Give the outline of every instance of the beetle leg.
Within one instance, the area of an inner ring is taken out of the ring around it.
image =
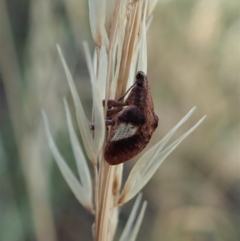
[[[110,119],[106,119],[105,121],[105,125],[107,126],[114,125],[115,121],[114,121]],[[90,129],[94,131],[95,129],[95,125],[93,123],[90,125]]]
[[[107,99],[107,106],[108,108],[117,107],[122,107],[127,105],[127,103],[123,103],[123,102],[117,100],[113,100],[109,99],[108,101]],[[105,100],[103,100],[103,106],[105,106]]]
[[[111,119],[112,118],[124,108],[122,107],[115,107],[117,108],[108,109],[107,112],[107,119]]]
[[[115,121],[109,119],[105,120],[106,127],[107,126],[111,126],[115,124]]]

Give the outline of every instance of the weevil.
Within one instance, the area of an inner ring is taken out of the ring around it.
[[[128,161],[137,155],[145,148],[158,125],[158,116],[154,112],[154,108],[151,93],[149,88],[147,75],[140,70],[136,75],[134,84],[129,89],[126,94],[117,100],[108,100],[106,104],[108,108],[107,110],[106,123],[107,126],[112,126],[112,130],[107,141],[104,152],[104,159],[111,165],[116,165]],[[125,101],[121,101],[129,91],[130,92]],[[103,102],[105,106],[105,101],[103,101]]]

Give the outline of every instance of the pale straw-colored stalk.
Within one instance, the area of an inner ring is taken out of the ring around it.
[[[146,151],[134,166],[121,190],[123,164],[112,166],[105,162],[103,155],[104,151],[104,143],[108,138],[105,134],[105,124],[106,106],[102,107],[102,99],[116,99],[123,95],[128,87],[133,83],[136,71],[140,70],[147,73],[147,47],[146,36],[148,27],[152,19],[152,14],[156,1],[141,0],[137,1],[117,0],[113,1],[107,0],[100,1],[89,0],[90,25],[95,47],[94,54],[92,58],[88,45],[84,42],[84,47],[93,93],[92,121],[88,121],[86,117],[72,77],[59,45],[58,49],[74,102],[78,124],[83,142],[83,147],[80,146],[73,128],[69,109],[66,99],[64,102],[71,143],[78,170],[79,178],[75,177],[58,150],[51,135],[46,115],[43,111],[43,114],[49,145],[56,161],[63,175],[79,202],[96,217],[92,229],[94,241],[110,241],[114,239],[118,221],[119,206],[124,204],[137,195],[150,179],[167,156],[203,121],[204,117],[188,131],[167,147],[169,140],[176,131],[193,113],[194,108],[159,142],[154,146]],[[145,201],[140,209],[141,196],[138,195],[126,226],[119,240],[124,241],[135,241],[143,218],[147,203]],[[94,170],[94,177],[90,176],[87,160],[91,163]],[[94,132],[90,128],[90,122],[94,123]],[[83,148],[85,149],[87,156],[83,155]]]

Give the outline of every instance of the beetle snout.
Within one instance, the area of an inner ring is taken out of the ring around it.
[[[143,86],[145,81],[146,76],[144,72],[140,71],[138,71],[138,73],[136,75],[136,84],[139,86]]]

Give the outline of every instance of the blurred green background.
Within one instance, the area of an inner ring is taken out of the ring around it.
[[[143,198],[148,201],[146,214],[137,240],[196,241],[240,241],[240,139],[239,113],[240,67],[240,35],[239,0],[195,0],[169,1],[165,0],[158,3],[154,12],[154,17],[148,33],[148,71],[156,112],[159,117],[159,126],[149,145],[153,144],[162,138],[193,106],[197,106],[195,113],[177,134],[182,134],[206,114],[208,118],[171,154],[143,190]],[[87,40],[93,51],[93,44],[89,27],[87,1],[75,0],[20,0],[0,0],[0,240],[7,241],[59,241],[92,240],[91,229],[93,217],[82,208],[71,192],[52,158],[47,145],[40,110],[45,109],[56,141],[61,152],[75,171],[75,166],[70,145],[62,99],[65,95],[71,105],[72,101],[66,79],[58,57],[55,44],[59,43],[73,74],[80,96],[89,117],[91,110],[91,90],[83,52],[82,41]],[[130,212],[133,202],[131,201],[121,209],[118,233],[122,230]],[[134,163],[134,160],[125,165],[124,179]]]

